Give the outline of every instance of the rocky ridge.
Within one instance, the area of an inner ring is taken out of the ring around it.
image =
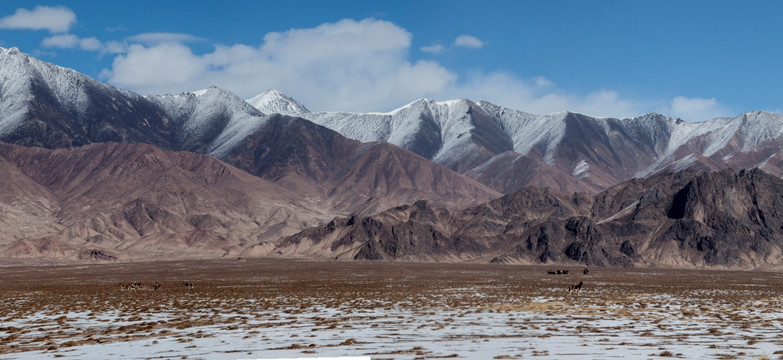
[[[569,195],[549,189],[527,188],[481,205],[460,211],[437,209],[423,201],[366,217],[339,217],[326,224],[280,240],[267,254],[373,260],[446,261],[538,264],[542,263],[581,264],[592,266],[644,266],[749,269],[783,267],[783,180],[757,169],[737,171],[729,169],[712,173],[700,173],[694,170],[675,173],[667,171],[645,178],[624,182],[596,195],[576,194]]]

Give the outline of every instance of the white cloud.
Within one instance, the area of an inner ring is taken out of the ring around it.
[[[77,47],[83,50],[92,51],[96,51],[101,50],[103,46],[97,38],[93,37],[80,39],[78,36],[70,34],[58,34],[45,38],[40,45],[44,47],[66,49],[77,48]]]
[[[470,48],[482,48],[484,45],[482,41],[475,37],[470,35],[461,35],[456,38],[454,45],[458,46]]]
[[[188,86],[202,78],[207,72],[206,63],[199,57],[193,54],[187,46],[180,44],[167,43],[150,48],[138,44],[130,45],[127,54],[116,57],[113,62],[113,67],[111,71],[104,71],[103,75],[109,77],[112,82],[131,89],[163,89],[168,84],[176,84],[173,86]],[[178,91],[167,89],[172,92],[182,92]],[[188,88],[188,90],[195,90],[195,88]]]
[[[144,33],[129,37],[126,39],[132,43],[138,43],[148,45],[154,45],[173,42],[180,43],[203,41],[204,39],[188,34],[178,33],[156,32],[151,32],[149,33]]]
[[[668,106],[664,107],[659,110],[662,113],[672,117],[676,117],[688,121],[696,122],[708,120],[713,118],[733,115],[729,109],[722,105],[714,98],[690,98],[683,96],[678,96],[671,100]]]
[[[432,44],[434,45],[425,46],[420,48],[421,51],[424,52],[435,54],[437,54],[441,53],[444,49],[445,48],[441,45],[437,44]]]
[[[103,43],[101,50],[100,48],[102,54],[118,54],[127,53],[129,46],[129,44],[125,42],[115,41],[108,41]]]
[[[41,44],[44,47],[51,47],[67,49],[70,48],[74,48],[79,44],[79,39],[76,35],[68,34],[60,34],[51,36],[44,39]]]
[[[67,32],[76,21],[76,15],[69,9],[61,6],[57,7],[40,6],[36,6],[33,10],[29,10],[21,8],[17,9],[14,14],[0,19],[0,28],[7,29],[40,30],[47,30],[53,33],[60,33]]]
[[[91,51],[95,51],[102,50],[103,46],[102,44],[97,38],[93,37],[88,37],[90,38],[84,38],[80,39],[79,44],[80,48],[84,50]]]

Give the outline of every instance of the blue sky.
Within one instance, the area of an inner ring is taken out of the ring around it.
[[[754,110],[780,111],[783,86],[782,25],[783,3],[772,1],[639,1],[250,1],[196,2],[150,1],[117,2],[111,1],[48,2],[4,1],[0,4],[0,47],[16,47],[43,60],[74,69],[118,87],[146,94],[180,93],[216,85],[247,99],[270,88],[280,89],[313,110],[387,111],[419,98],[487,100],[500,105],[539,114],[570,110],[598,116],[631,116],[654,111],[694,122]]]

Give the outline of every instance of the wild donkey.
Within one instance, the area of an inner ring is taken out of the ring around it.
[[[577,295],[581,289],[583,285],[583,283],[581,280],[578,284],[574,285],[569,285],[568,290],[570,295],[573,291],[577,291]]]

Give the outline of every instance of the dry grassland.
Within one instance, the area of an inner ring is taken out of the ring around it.
[[[587,275],[572,267],[569,275],[547,275],[547,268],[532,266],[429,264],[361,262],[315,262],[288,260],[252,259],[82,265],[7,265],[0,268],[0,356],[27,358],[89,357],[148,358],[229,358],[346,355],[371,355],[373,359],[581,357],[689,358],[693,357],[783,359],[783,277],[780,273],[682,270],[594,269]],[[160,290],[121,291],[120,283],[161,283]],[[584,281],[582,293],[569,295],[566,286]],[[131,345],[143,345],[144,350],[129,350]],[[182,286],[184,281],[193,283],[191,290]]]

